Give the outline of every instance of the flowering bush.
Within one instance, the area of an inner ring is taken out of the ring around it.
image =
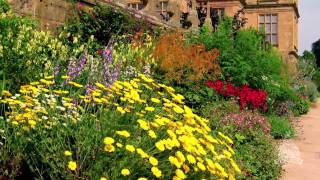
[[[267,92],[260,89],[253,89],[248,86],[249,85],[244,85],[240,87],[234,87],[229,80],[228,82],[227,80],[227,84],[220,80],[216,80],[218,81],[207,81],[206,84],[209,87],[213,88],[216,92],[217,93],[222,95],[226,97],[235,97],[239,98],[240,108],[242,111],[246,106],[250,105],[250,107],[254,110],[260,108],[261,108],[265,111],[267,111],[267,98],[268,94]]]
[[[267,119],[261,115],[253,113],[249,111],[248,112],[232,113],[227,115],[222,119],[222,123],[230,125],[230,124],[235,125],[239,128],[243,130],[245,130],[252,129],[250,130],[257,129],[262,129],[265,133],[269,133],[271,128],[271,127]]]
[[[213,132],[208,126],[208,120],[193,113],[191,109],[184,104],[184,97],[176,93],[173,88],[157,82],[150,78],[139,74],[139,78],[135,78],[128,81],[115,81],[111,88],[98,82],[86,95],[84,86],[74,81],[62,86],[57,82],[58,77],[50,76],[40,80],[21,87],[20,93],[13,96],[8,92],[4,90],[2,102],[10,106],[11,111],[5,116],[6,120],[1,120],[0,125],[4,130],[3,134],[6,139],[0,151],[0,173],[7,172],[13,169],[6,169],[14,157],[20,157],[26,161],[34,176],[43,178],[60,179],[129,179],[183,179],[187,178],[194,179],[208,178],[212,177],[233,179],[240,171],[233,158],[232,140],[221,132]]]
[[[62,63],[67,60],[68,48],[59,39],[55,37],[49,32],[36,30],[35,22],[26,18],[17,17],[10,11],[5,12],[0,12],[0,84],[4,84],[5,88],[18,89],[19,85],[30,82],[32,78],[40,78],[53,73],[53,68],[56,63]]]
[[[207,52],[204,45],[200,45],[196,44],[187,45],[184,41],[183,34],[177,32],[175,33],[170,33],[162,35],[156,45],[153,55],[159,61],[159,65],[160,71],[164,73],[165,77],[170,80],[183,84],[183,83],[187,84],[191,82],[198,82],[202,80],[207,77],[213,78],[218,75],[220,75],[220,68],[219,64],[216,60],[220,52],[216,49],[213,49]]]

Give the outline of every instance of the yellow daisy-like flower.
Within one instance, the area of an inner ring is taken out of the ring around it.
[[[148,133],[148,134],[151,138],[156,139],[157,137],[157,136],[153,130],[149,130]]]
[[[172,109],[178,114],[183,114],[184,112],[184,108],[183,110],[180,106],[176,106]]]
[[[206,168],[203,163],[199,162],[198,161],[197,166],[200,170],[205,171],[206,169]]]
[[[117,134],[121,136],[123,136],[127,138],[130,137],[130,133],[128,131],[122,130],[124,131],[116,131],[116,135]]]
[[[67,76],[65,75],[60,77],[63,79],[69,79],[70,77],[71,76]]]
[[[29,120],[28,123],[29,124],[32,126],[35,126],[37,124],[36,121],[32,120]]]
[[[116,141],[112,138],[110,137],[105,137],[103,142],[105,143],[103,144],[109,145],[107,144],[112,144]]]
[[[73,171],[75,171],[77,167],[77,163],[74,161],[69,161],[68,164],[68,168]]]
[[[141,119],[138,119],[137,121],[139,124],[141,129],[142,128],[144,130],[149,130],[150,128],[149,124],[145,121]]]
[[[185,179],[186,177],[186,176],[182,170],[180,169],[176,169],[175,173],[177,174],[175,175],[181,179]]]
[[[161,152],[165,150],[165,146],[163,142],[164,141],[159,141],[155,143],[156,148],[160,151],[161,151]]]
[[[116,146],[120,148],[122,148],[124,146],[120,143],[116,143]]]
[[[106,144],[104,148],[105,151],[110,153],[115,151],[115,147],[114,146],[110,144]]]
[[[160,103],[161,101],[159,99],[155,98],[151,98],[151,101],[155,103]]]
[[[195,157],[189,154],[188,156],[187,154],[187,161],[188,159],[189,163],[194,164],[196,163],[196,159],[194,158]]]
[[[126,145],[125,147],[127,151],[132,152],[136,151],[135,150],[135,147],[132,145]]]
[[[139,180],[148,180],[148,179],[144,177],[140,177],[140,178],[137,179]]]
[[[149,159],[150,164],[154,166],[157,166],[158,164],[158,160],[155,158],[151,156]]]
[[[147,111],[151,112],[155,111],[155,108],[154,107],[150,107],[148,106],[144,109]]]
[[[151,171],[155,177],[156,176],[158,178],[160,178],[162,175],[161,169],[160,171],[157,167],[153,167],[152,166]]]
[[[118,108],[117,106],[117,112],[118,110],[121,114],[125,114],[126,112],[123,108],[119,106]]]
[[[67,150],[68,151],[64,151],[64,155],[67,156],[71,156],[72,154],[72,152]]]
[[[107,180],[107,178],[105,177],[101,177],[100,180]]]
[[[127,176],[131,174],[130,173],[129,169],[123,169],[122,168],[121,173],[123,176]]]
[[[168,158],[170,163],[174,165],[178,168],[180,168],[182,164],[180,163],[176,157],[171,156]]]

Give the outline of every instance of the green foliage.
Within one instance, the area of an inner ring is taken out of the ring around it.
[[[238,162],[242,162],[238,165],[243,168],[242,171],[246,175],[238,179],[278,179],[281,174],[281,164],[278,155],[277,146],[270,136],[264,134],[263,132],[252,131],[245,133],[235,133],[235,139],[238,140],[235,146],[236,152],[239,154],[235,157]]]
[[[312,44],[312,51],[314,54],[316,58],[316,62],[318,67],[320,67],[320,39],[318,40]]]
[[[206,47],[208,49],[216,48],[220,50],[220,56],[218,57],[224,78],[229,79],[236,85],[249,84],[251,87],[264,89],[268,91],[270,97],[274,98],[277,96],[276,92],[280,88],[278,87],[288,88],[287,81],[286,70],[279,54],[274,48],[264,42],[264,38],[263,34],[253,29],[241,29],[234,35],[232,28],[232,19],[226,18],[219,26],[215,32],[211,32],[206,28],[201,29],[200,34],[189,34],[189,42],[198,43],[203,43]]]
[[[107,45],[112,36],[118,35],[129,34],[133,34],[138,31],[144,28],[144,22],[139,22],[133,18],[130,14],[119,8],[114,8],[109,5],[103,4],[97,4],[92,11],[88,11],[83,8],[76,9],[78,13],[78,17],[70,20],[64,28],[63,31],[71,34],[71,36],[76,36],[80,35],[81,39],[79,40],[86,43],[92,34],[100,45]]]
[[[271,135],[276,139],[290,138],[294,136],[294,129],[289,119],[287,118],[280,117],[276,116],[271,116],[267,118],[271,125]]]
[[[317,86],[318,91],[320,91],[320,69],[317,69],[313,77],[312,76],[312,80]]]
[[[216,114],[228,114],[228,112],[234,112],[234,105],[230,106],[229,102],[224,102],[226,103],[218,102],[222,105],[217,105],[218,109],[214,108],[211,112],[218,116],[210,116],[211,120],[211,129],[221,130],[233,138],[237,142],[233,145],[235,150],[238,154],[234,157],[239,164],[242,171],[242,175],[238,176],[237,179],[278,179],[281,174],[281,165],[280,160],[278,156],[277,146],[273,139],[270,135],[265,133],[263,130],[254,129],[241,129],[236,125],[231,124],[227,125],[223,124],[220,120],[222,117]]]
[[[36,22],[29,19],[15,16],[10,12],[5,13],[1,13],[0,18],[0,83],[8,89],[16,90],[19,85],[32,81],[32,79],[41,77],[53,73],[53,68],[57,62],[66,61],[68,48],[60,41],[49,32],[40,31],[36,30]]]
[[[8,0],[0,0],[0,13],[5,13],[9,11],[10,10],[10,6],[8,2],[6,1]]]
[[[306,114],[309,110],[310,106],[310,102],[308,100],[301,98],[296,98],[293,102],[293,104],[291,108],[291,109],[296,116]]]

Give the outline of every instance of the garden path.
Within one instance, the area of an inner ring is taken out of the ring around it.
[[[279,145],[280,151],[280,155],[286,163],[284,166],[285,171],[281,180],[320,180],[320,98],[313,104],[309,113],[303,116],[298,119],[297,128],[297,137],[291,140],[284,141]]]

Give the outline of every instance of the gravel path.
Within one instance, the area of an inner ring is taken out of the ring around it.
[[[279,148],[281,159],[286,163],[284,166],[285,171],[281,180],[320,180],[320,99],[318,99],[316,103],[313,104],[311,109],[309,113],[299,118],[297,129],[298,133],[296,138],[289,140],[281,142]]]

